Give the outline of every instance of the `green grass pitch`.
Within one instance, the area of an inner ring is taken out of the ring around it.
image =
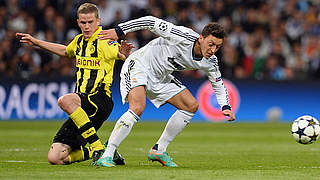
[[[5,121],[0,123],[0,179],[109,179],[206,179],[306,179],[320,179],[320,146],[318,142],[308,145],[302,145],[295,142],[290,133],[291,124],[287,123],[191,123],[171,144],[168,148],[169,153],[180,167],[176,168],[161,167],[160,163],[147,161],[146,153],[158,139],[166,123],[152,122],[140,122],[135,125],[131,133],[120,146],[119,150],[124,157],[127,165],[114,168],[93,167],[89,165],[91,161],[82,162],[64,166],[52,166],[47,163],[47,152],[52,139],[58,129],[64,121]],[[98,134],[102,140],[106,140],[115,122],[108,122],[103,125]]]

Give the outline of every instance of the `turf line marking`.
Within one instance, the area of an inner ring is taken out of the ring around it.
[[[25,152],[32,151],[32,152],[36,151],[40,151],[40,149],[34,148],[30,149],[18,148],[11,148],[7,149],[0,149],[0,153],[1,151],[6,152]]]
[[[17,163],[37,163],[35,164],[39,163],[37,164],[44,164],[42,163],[50,164],[47,162],[43,162],[29,161],[23,161],[11,160],[8,160],[4,161],[0,161],[1,162]]]
[[[309,168],[314,169],[319,169],[320,167],[319,166],[315,166],[307,167],[303,166],[305,167],[300,167],[298,168],[307,169],[311,169]]]

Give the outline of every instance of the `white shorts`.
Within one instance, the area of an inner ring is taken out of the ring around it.
[[[120,76],[121,77],[120,86],[120,90],[122,98],[123,103],[127,102],[127,97],[130,90],[136,87],[141,86],[146,86],[146,95],[149,100],[158,108],[162,105],[168,100],[182,91],[186,88],[183,84],[171,75],[169,75],[163,79],[159,79],[154,76],[146,70],[146,67],[142,65],[139,61],[136,61],[131,59],[127,59],[123,65]]]

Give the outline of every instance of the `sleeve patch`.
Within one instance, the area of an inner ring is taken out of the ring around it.
[[[117,43],[117,41],[115,41],[109,40],[108,43],[109,47],[110,46],[115,43]]]
[[[159,25],[159,30],[164,31],[166,31],[168,27],[168,26],[165,22],[161,22]]]
[[[216,77],[216,82],[218,82],[222,80],[221,76],[220,78],[219,76],[217,79]]]

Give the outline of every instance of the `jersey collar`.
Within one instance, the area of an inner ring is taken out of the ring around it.
[[[88,40],[96,39],[98,35],[97,35],[101,30],[102,32],[102,27],[103,26],[99,25],[98,30],[95,31],[92,35],[92,36],[85,40],[89,41]]]

